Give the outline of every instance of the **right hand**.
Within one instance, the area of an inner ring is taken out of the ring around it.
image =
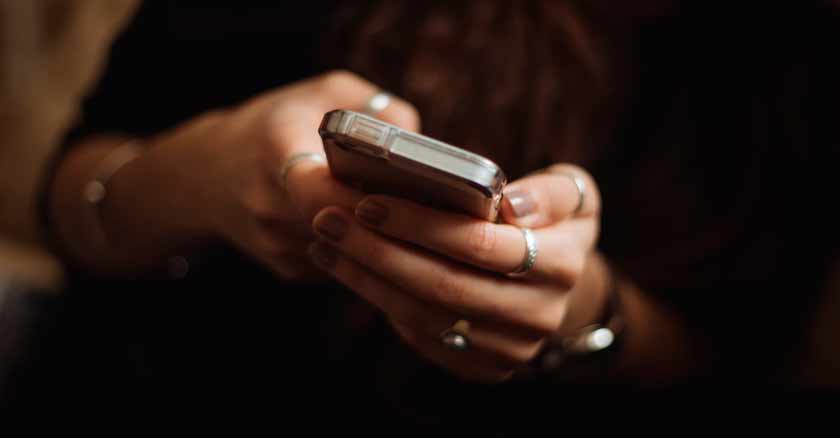
[[[282,189],[277,180],[277,173],[289,157],[300,152],[323,152],[322,142],[317,130],[324,113],[339,108],[360,110],[378,90],[376,86],[351,73],[336,71],[298,82],[263,94],[235,108],[207,113],[156,139],[142,159],[155,163],[169,183],[184,221],[190,221],[195,235],[224,238],[266,265],[284,279],[302,279],[317,271],[309,263],[305,250],[312,240],[311,220],[318,211],[327,206],[354,207],[364,195],[335,180],[324,164],[310,161],[299,162],[286,175],[287,190]],[[391,104],[376,117],[415,132],[420,126],[416,110],[404,100],[393,98]]]

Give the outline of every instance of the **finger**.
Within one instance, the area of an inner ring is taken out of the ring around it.
[[[467,352],[455,351],[445,348],[436,340],[418,333],[406,326],[392,321],[396,332],[405,342],[413,347],[424,357],[434,363],[448,370],[460,378],[470,381],[489,383],[496,383],[508,380],[512,377],[513,372],[511,368],[495,362],[490,358],[475,352]]]
[[[320,141],[317,129],[325,113],[337,109],[345,109],[363,111],[369,100],[382,90],[376,85],[348,71],[339,70],[326,73],[261,95],[243,103],[236,108],[237,121],[231,128],[252,126],[256,124],[265,123],[269,126],[268,135],[270,141],[275,142],[283,137],[283,132],[290,128],[302,129],[303,137],[295,136],[297,140],[311,140],[292,144],[293,148],[287,151],[288,155],[303,151],[315,152],[319,150]],[[390,101],[387,107],[375,115],[382,120],[410,131],[418,131],[420,126],[419,113],[412,104],[401,98],[389,94]],[[260,132],[254,139],[263,140],[264,134]]]
[[[590,217],[600,212],[600,193],[592,177],[586,171],[576,166],[563,164],[550,167],[544,172],[523,178],[510,184],[505,190],[501,209],[502,217],[506,222],[520,226],[536,228],[547,226],[571,217]],[[581,204],[581,193],[572,176],[578,177],[583,183],[583,195]]]
[[[238,239],[233,241],[236,246],[272,271],[281,278],[287,280],[301,280],[323,276],[322,272],[315,269],[307,258],[301,256],[313,239],[311,231],[306,231],[299,234],[289,232],[288,228],[278,229],[272,227],[276,224],[272,221],[264,221],[254,218],[248,218],[249,225],[244,226],[245,232],[237,235]]]
[[[328,206],[334,206],[351,209],[366,195],[362,192],[351,188],[333,177],[326,165],[309,162],[296,165],[289,173],[286,186],[289,198],[309,224],[317,212]]]
[[[241,108],[254,115],[267,112],[276,107],[283,107],[282,102],[292,100],[299,101],[302,105],[295,105],[295,110],[310,109],[319,122],[324,113],[337,109],[345,109],[363,111],[369,99],[382,90],[378,86],[351,72],[344,70],[334,70],[260,95],[242,104]],[[404,99],[391,95],[390,104],[376,116],[382,120],[408,130],[419,130],[420,120],[416,108]]]
[[[350,217],[349,213],[340,209],[330,207],[319,213],[312,223],[317,234],[350,258],[392,283],[399,289],[411,293],[419,299],[447,309],[457,314],[480,320],[487,319],[507,324],[542,335],[550,334],[557,329],[565,311],[564,298],[558,295],[556,286],[517,281],[466,266],[385,237],[363,227]]]
[[[284,152],[279,155],[279,163],[284,163],[293,155],[303,152],[323,153],[323,146],[317,128],[325,112],[339,108],[362,108],[368,100],[378,92],[379,88],[358,76],[348,72],[340,71],[326,74],[306,82],[296,92],[298,98],[310,104],[305,109],[282,107],[270,114],[269,142]],[[284,183],[292,200],[306,217],[311,219],[317,210],[327,205],[349,206],[358,202],[357,192],[352,192],[346,186],[330,183],[325,163],[308,160],[297,164],[283,176]],[[385,121],[409,130],[419,130],[419,117],[415,107],[402,99],[392,96],[390,105],[376,116]]]
[[[351,259],[339,253],[328,244],[316,242],[311,245],[308,252],[314,263],[332,275],[340,282],[357,293],[367,301],[384,312],[391,320],[396,321],[427,337],[439,340],[440,334],[461,318],[453,312],[418,299],[371,272]],[[544,338],[520,331],[515,328],[481,320],[472,320],[469,335],[472,349],[481,352],[496,363],[504,364],[512,367],[522,365],[535,357],[541,347]]]
[[[319,160],[314,157],[305,157],[291,164],[289,168],[285,167],[291,157],[303,153],[311,153],[323,157],[323,146],[317,128],[320,119],[307,113],[305,108],[293,114],[287,107],[273,112],[270,116],[277,120],[268,122],[269,128],[265,138],[259,140],[266,144],[269,152],[260,159],[264,164],[266,184],[261,195],[265,199],[258,203],[270,212],[263,216],[272,217],[288,217],[287,211],[298,213],[306,223],[310,222],[315,213],[329,204],[351,208],[363,197],[362,193],[343,184],[333,177],[323,159]]]
[[[339,70],[324,74],[313,79],[307,84],[315,97],[314,102],[322,114],[335,109],[346,109],[362,111],[367,103],[373,96],[382,91],[380,87],[351,72]],[[377,118],[407,130],[415,131],[419,130],[420,123],[419,114],[414,106],[403,99],[390,94],[390,102],[384,110],[376,114]]]
[[[526,253],[526,243],[521,229],[508,224],[496,224],[460,214],[455,214],[431,208],[403,199],[380,195],[366,196],[355,208],[355,215],[360,222],[390,237],[417,245],[435,253],[478,267],[500,273],[514,272],[522,263]],[[536,230],[538,253],[536,263],[528,275],[534,278],[546,278],[554,280],[556,285],[570,287],[569,280],[577,269],[594,236],[592,221],[576,221],[572,224]]]

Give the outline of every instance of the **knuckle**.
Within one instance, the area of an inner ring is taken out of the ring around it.
[[[393,117],[396,125],[409,129],[415,129],[419,128],[420,122],[420,117],[419,112],[414,105],[404,100],[400,99],[397,104],[393,106]]]
[[[434,293],[439,302],[449,302],[457,305],[461,305],[465,302],[466,290],[465,286],[459,276],[452,272],[445,270],[438,274],[434,284]]]
[[[336,69],[323,74],[320,78],[319,82],[320,90],[328,92],[340,89],[351,85],[357,81],[359,77],[347,70],[341,69]]]
[[[559,327],[565,315],[566,307],[564,303],[548,305],[542,307],[536,311],[532,312],[532,316],[527,323],[528,328],[542,337],[548,336],[554,333]]]
[[[569,260],[565,269],[565,277],[568,283],[568,288],[574,287],[582,276],[585,265],[585,256],[581,253],[577,253],[569,256]]]
[[[363,263],[374,268],[380,268],[384,267],[391,256],[391,252],[387,246],[380,242],[370,242],[369,244],[361,245],[361,253],[360,255],[363,260]]]
[[[472,254],[480,258],[484,258],[496,248],[497,242],[497,233],[494,224],[487,222],[477,222],[469,226],[467,233],[467,239],[468,247]]]
[[[570,289],[574,287],[582,276],[585,266],[585,257],[581,255],[577,255],[569,254],[564,257],[553,260],[547,264],[545,271],[548,276],[553,280],[556,285],[566,289]]]
[[[310,220],[314,219],[317,214],[328,205],[324,200],[323,191],[315,188],[324,187],[328,187],[329,179],[328,169],[312,166],[308,167],[300,166],[296,166],[288,172],[286,181],[288,189],[294,203],[302,215]],[[304,193],[303,188],[309,188]]]
[[[552,279],[554,284],[559,287],[565,289],[571,289],[574,285],[576,283],[577,277],[574,271],[568,267],[565,263],[560,263],[558,262],[553,264],[546,269],[548,276]]]
[[[536,357],[543,345],[542,340],[538,342],[531,342],[517,345],[510,348],[506,353],[506,358],[515,364],[524,364],[529,362]]]
[[[288,143],[288,123],[290,116],[287,111],[283,106],[278,106],[268,111],[268,112],[257,126],[259,126],[259,131],[263,132],[262,136],[265,140],[271,152],[275,152],[284,150]]]
[[[575,164],[567,163],[560,163],[552,165],[548,168],[548,172],[569,172],[582,177],[587,178],[589,174],[586,170],[579,166]]]
[[[585,268],[586,260],[586,256],[582,253],[578,253],[572,257],[569,268],[569,277],[573,286],[578,282],[583,275]]]
[[[559,322],[552,318],[546,313],[541,313],[540,316],[533,317],[529,323],[529,327],[533,332],[537,333],[542,336],[547,336],[556,331],[559,326]]]

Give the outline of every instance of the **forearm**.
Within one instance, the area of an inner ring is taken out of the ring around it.
[[[703,366],[703,357],[708,354],[707,347],[687,330],[687,321],[674,309],[661,302],[635,285],[629,278],[619,277],[617,291],[621,304],[620,310],[625,326],[622,343],[618,359],[618,374],[639,379],[646,383],[667,382],[674,379],[698,375]]]
[[[204,233],[197,229],[185,208],[187,204],[179,201],[173,190],[174,179],[157,157],[153,148],[123,166],[108,180],[105,198],[96,206],[83,197],[85,186],[95,179],[102,163],[114,150],[125,142],[125,137],[108,136],[85,140],[66,155],[59,166],[50,189],[49,209],[51,225],[67,253],[86,268],[102,273],[114,273],[142,270],[159,264],[169,255],[200,242]],[[99,237],[104,235],[106,244],[100,244]]]
[[[616,356],[615,367],[610,371],[620,378],[631,378],[635,381],[660,382],[694,374],[701,363],[702,349],[686,330],[686,323],[675,310],[659,302],[639,288],[627,276],[616,275],[601,254],[594,252],[590,255],[582,277],[570,293],[569,312],[561,330],[565,334],[572,333],[596,320],[605,308],[610,293],[616,293],[620,305],[616,311],[622,320],[621,344]]]

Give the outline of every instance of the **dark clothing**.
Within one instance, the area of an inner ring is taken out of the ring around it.
[[[715,369],[707,373],[717,379],[753,379],[760,383],[792,366],[785,359],[795,348],[836,246],[835,217],[824,210],[840,145],[836,131],[839,70],[832,52],[840,38],[837,15],[827,9],[800,7],[787,14],[772,9],[764,19],[745,20],[749,11],[702,11],[643,25],[632,45],[639,76],[629,85],[611,151],[588,165],[601,187],[605,209],[600,249],[633,279],[689,317],[696,333],[722,345]],[[400,344],[381,321],[366,329],[348,330],[345,306],[355,299],[348,291],[329,285],[292,286],[278,283],[270,274],[227,247],[203,255],[185,280],[171,280],[162,274],[126,281],[93,284],[80,277],[68,295],[49,361],[59,365],[53,377],[64,393],[84,393],[99,401],[122,401],[173,408],[185,406],[276,416],[278,398],[303,410],[358,413],[357,421],[401,417],[435,425],[456,413],[475,427],[478,414],[489,431],[512,420],[511,412],[525,413],[534,394],[556,394],[557,388],[538,388],[538,383],[522,383],[501,388],[461,383],[421,361]],[[146,2],[133,24],[114,47],[109,70],[86,107],[81,133],[119,131],[149,136],[208,109],[232,105],[265,90],[344,65],[343,59],[323,60],[320,35],[330,31],[329,3],[311,2],[309,6],[195,7],[179,2]],[[617,388],[563,387],[565,404],[628,395]],[[759,333],[746,344],[729,336],[740,330]],[[779,32],[780,21],[797,31]]]

